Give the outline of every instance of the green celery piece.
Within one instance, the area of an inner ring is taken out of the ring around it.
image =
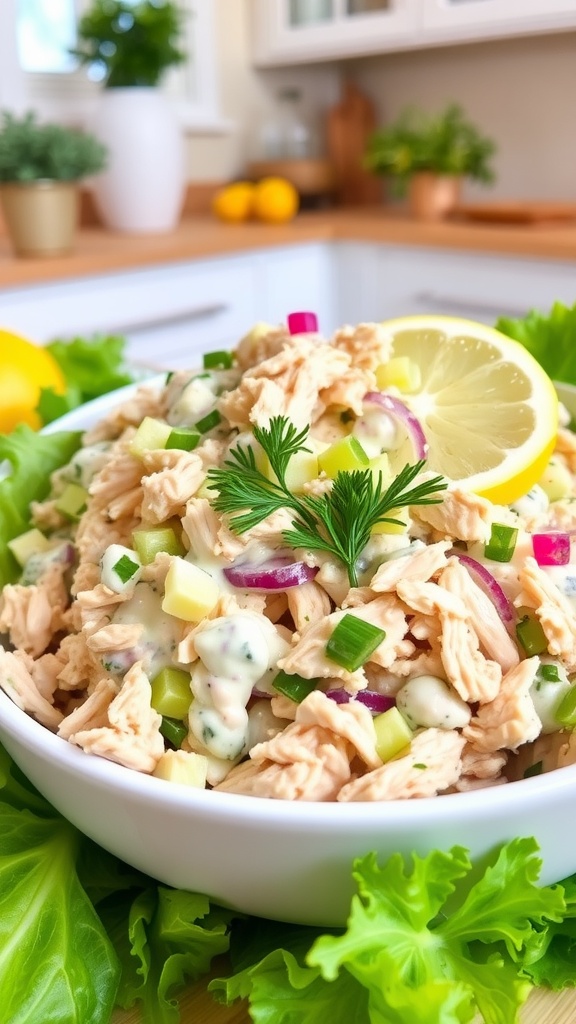
[[[385,631],[362,619],[347,612],[338,622],[327,642],[325,651],[326,657],[351,672],[356,671],[371,655],[386,637]]]
[[[203,367],[206,369],[228,369],[232,367],[233,363],[233,357],[231,352],[226,350],[219,350],[203,354]]]
[[[50,474],[68,461],[80,446],[81,432],[62,432],[49,435],[38,434],[26,425],[19,425],[10,435],[0,435],[0,464],[5,460],[11,463],[12,469],[10,475],[0,480],[0,587],[8,583],[15,582],[20,574],[20,570],[15,559],[7,547],[7,542],[26,531],[30,527],[29,505],[32,500],[42,500],[48,494],[50,486]]]
[[[42,818],[25,809],[18,809],[7,803],[0,803],[0,990],[2,994],[2,1016],[4,1020],[24,1024],[108,1024],[113,1009],[120,972],[118,959],[95,911],[80,883],[75,869],[80,837],[76,829],[59,816]]]
[[[288,674],[284,670],[280,670],[275,677],[272,682],[274,688],[295,702],[300,703],[315,689],[319,682],[318,678],[307,679],[298,674]]]
[[[370,990],[370,1006],[383,1008],[372,1020],[417,1021],[421,1024],[454,1024],[471,1020],[476,1008],[490,1024],[509,1024],[517,1020],[518,1010],[529,994],[531,983],[522,973],[523,963],[535,961],[542,951],[542,934],[548,923],[561,921],[566,906],[561,887],[538,887],[537,881],[541,863],[536,854],[537,842],[527,838],[513,840],[501,847],[498,857],[467,890],[463,882],[473,868],[465,850],[455,846],[450,852],[434,851],[424,858],[413,855],[408,871],[401,854],[395,854],[380,868],[374,853],[356,861],[353,869],[360,895],[353,898],[347,931],[341,936],[323,936],[316,941],[306,959],[308,966],[319,967],[328,982],[345,969]],[[412,1009],[407,1008],[411,997],[404,989],[413,990]]]
[[[160,732],[164,737],[176,750],[180,749],[184,740],[188,734],[188,728],[183,721],[175,718],[163,715],[162,722],[159,728]]]
[[[188,451],[194,450],[198,445],[201,436],[199,432],[191,429],[190,428],[174,428],[169,435],[165,447],[168,449],[180,449]]]
[[[576,685],[573,685],[571,689],[566,692],[555,712],[555,717],[558,723],[565,728],[572,729],[576,727]]]
[[[192,700],[192,692],[190,687],[191,677],[190,673],[173,666],[164,666],[154,677],[151,681],[151,707],[161,715],[182,721],[187,714]]]
[[[209,413],[194,424],[196,428],[202,435],[213,429],[221,423],[222,417],[218,410],[214,409]]]
[[[569,308],[559,302],[555,302],[549,312],[543,313],[532,309],[524,318],[518,319],[500,317],[495,324],[496,329],[524,345],[553,380],[576,384],[576,304]]]
[[[491,529],[490,539],[485,545],[484,553],[486,557],[495,561],[504,562],[509,562],[513,556],[517,540],[518,533],[518,529],[494,522]]]
[[[516,630],[517,638],[528,657],[541,654],[547,651],[548,645],[547,639],[541,624],[534,614],[525,614],[516,626]]]

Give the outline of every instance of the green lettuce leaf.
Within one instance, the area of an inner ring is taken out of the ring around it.
[[[77,406],[132,382],[135,377],[125,368],[124,355],[126,342],[123,336],[94,336],[88,339],[79,337],[68,340],[57,339],[45,346],[61,367],[68,387],[63,396],[55,393],[52,388],[42,389],[38,406],[38,413],[45,424],[58,418]]]
[[[566,906],[562,921],[549,924],[542,936],[542,946],[540,956],[533,962],[523,964],[524,972],[534,984],[548,987],[555,991],[570,987],[576,987],[576,874],[561,882]]]
[[[519,319],[500,317],[495,324],[496,329],[524,345],[537,360],[553,380],[576,384],[576,305],[568,307],[556,301],[548,314],[533,310],[523,318]]]
[[[75,866],[82,838],[75,828],[61,817],[31,786],[13,765],[5,752],[0,750],[0,972],[1,1017],[14,1024],[109,1024],[120,976],[120,963],[95,910],[79,881]]]
[[[51,473],[69,460],[80,445],[81,436],[80,432],[61,432],[48,435],[38,434],[25,424],[18,426],[10,435],[0,435],[0,468],[6,459],[9,464],[9,475],[0,478],[0,587],[15,580],[19,573],[17,564],[6,543],[28,529],[30,525],[29,505],[32,500],[42,500],[49,491]]]

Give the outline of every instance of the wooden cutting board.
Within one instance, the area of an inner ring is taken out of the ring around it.
[[[576,203],[549,202],[543,201],[528,201],[508,202],[503,201],[481,204],[464,204],[459,206],[454,215],[457,218],[489,223],[510,224],[532,224],[556,222],[564,222],[576,220]]]
[[[370,205],[382,203],[384,195],[384,186],[381,178],[364,169],[363,160],[367,141],[377,125],[376,111],[373,102],[351,81],[345,81],[341,101],[327,112],[326,135],[328,157],[334,171],[336,196],[339,205]]]

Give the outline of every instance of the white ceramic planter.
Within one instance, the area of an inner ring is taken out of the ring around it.
[[[172,106],[160,90],[152,87],[105,88],[89,128],[109,149],[108,169],[94,180],[93,193],[97,209],[104,224],[111,229],[128,233],[166,232],[174,228],[180,216],[184,196],[185,182],[183,136]]]

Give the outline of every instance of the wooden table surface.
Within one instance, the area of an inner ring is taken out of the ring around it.
[[[200,982],[186,991],[181,1002],[182,1017],[181,1024],[251,1024],[246,1003],[237,1003],[227,1008],[216,1003],[212,995],[206,991],[206,982]],[[559,994],[554,994],[544,990],[534,990],[520,1014],[520,1024],[573,1024],[576,1020],[576,990],[567,990]],[[129,1012],[118,1011],[113,1015],[112,1024],[142,1024],[137,1009]]]

